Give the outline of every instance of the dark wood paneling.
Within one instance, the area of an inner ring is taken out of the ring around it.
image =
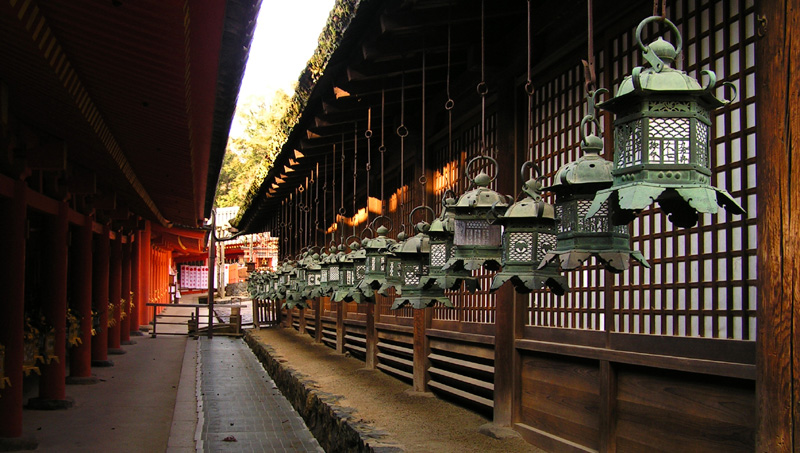
[[[617,375],[618,389],[617,412],[617,451],[644,451],[751,452],[755,446],[755,410],[754,383],[750,381],[712,377],[688,373],[672,372],[660,372],[639,367],[619,367]]]
[[[600,405],[599,384],[599,364],[595,361],[541,354],[523,354],[521,361],[522,374],[521,383],[521,423],[548,433],[555,438],[563,439],[565,443],[573,443],[593,449],[599,448],[599,411]]]

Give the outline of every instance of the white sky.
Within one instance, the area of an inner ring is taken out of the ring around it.
[[[264,0],[261,6],[256,28],[238,99],[239,106],[254,97],[271,98],[277,90],[282,89],[291,95],[294,85],[317,46],[319,36],[334,5],[334,0]],[[234,136],[241,132],[242,128],[235,119],[230,135]]]

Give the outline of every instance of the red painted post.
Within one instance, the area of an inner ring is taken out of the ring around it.
[[[139,328],[139,308],[141,304],[140,269],[140,254],[139,245],[141,241],[141,233],[139,230],[134,236],[134,241],[131,245],[131,263],[130,267],[131,289],[133,296],[131,302],[134,307],[130,310],[129,331],[129,336],[136,336],[140,335]]]
[[[77,250],[75,255],[74,296],[76,300],[77,311],[75,315],[80,319],[81,344],[71,348],[70,355],[70,376],[68,383],[75,381],[91,378],[91,349],[92,337],[91,333],[92,327],[91,319],[92,303],[92,254],[93,220],[91,216],[85,216],[84,225],[80,227],[74,237],[73,247]]]
[[[130,239],[122,245],[122,278],[121,298],[125,301],[122,305],[121,310],[120,343],[126,345],[131,344],[130,337],[130,330],[131,276],[131,244]],[[122,315],[124,312],[124,318]]]
[[[44,272],[46,284],[42,292],[42,305],[47,325],[52,326],[54,330],[54,342],[53,357],[45,357],[46,363],[40,364],[41,377],[39,381],[39,397],[29,400],[28,406],[32,408],[64,408],[72,406],[72,402],[66,399],[65,383],[66,357],[66,321],[67,299],[68,257],[68,205],[62,201],[59,206],[58,215],[48,220],[45,252],[47,256],[44,262]]]
[[[123,353],[120,346],[120,303],[121,295],[122,259],[122,245],[121,234],[118,232],[115,239],[111,242],[110,259],[109,286],[109,307],[113,307],[113,311],[108,312],[109,318],[112,325],[108,329],[108,350],[109,354],[119,354]]]
[[[145,229],[141,231],[141,240],[139,244],[139,256],[140,266],[139,270],[140,286],[140,295],[138,307],[139,311],[139,326],[147,326],[150,320],[149,315],[150,311],[146,305],[150,300],[151,250],[151,225],[149,221],[145,221]]]
[[[0,393],[0,438],[17,438],[22,436],[23,380],[22,364],[23,360],[23,343],[26,239],[27,205],[27,187],[23,181],[15,181],[13,199],[0,199],[0,248],[4,255],[0,262],[0,286],[3,290],[3,314],[0,318],[0,342],[5,348],[5,361],[4,372],[10,381]]]
[[[95,335],[92,339],[92,366],[114,366],[108,359],[108,313],[109,291],[109,251],[110,247],[109,228],[105,225],[101,234],[95,237],[95,252],[93,256],[93,310],[97,315],[99,323]]]

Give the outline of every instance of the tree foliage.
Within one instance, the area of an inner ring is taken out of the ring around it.
[[[216,207],[226,207],[241,206],[250,188],[265,171],[271,167],[276,156],[287,138],[281,123],[290,105],[290,96],[280,89],[273,98],[270,106],[265,98],[255,98],[237,108],[236,120],[245,126],[243,132],[236,137],[232,136],[229,140],[218,182],[215,201]]]

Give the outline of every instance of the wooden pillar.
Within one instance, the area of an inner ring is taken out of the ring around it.
[[[306,333],[306,327],[305,310],[306,309],[303,308],[299,309],[299,333],[304,334]]]
[[[120,309],[121,313],[120,336],[120,344],[131,344],[130,337],[130,305],[132,301],[130,296],[131,292],[131,243],[129,239],[126,243],[122,244],[122,264],[121,287],[121,298],[125,300]]]
[[[151,295],[150,279],[151,271],[150,259],[151,257],[151,225],[149,221],[145,221],[145,226],[141,233],[141,240],[139,243],[139,256],[140,266],[139,270],[140,286],[140,294],[138,307],[139,311],[139,326],[145,326],[150,322],[149,315],[150,311],[146,305],[150,301]]]
[[[344,353],[345,351],[344,344],[345,346],[345,329],[344,320],[346,317],[347,306],[344,301],[335,302],[337,307],[336,322],[336,351],[340,353]]]
[[[377,333],[375,327],[375,303],[367,303],[366,307],[366,345],[365,366],[369,369],[375,369],[377,364]]]
[[[3,312],[0,318],[0,342],[5,348],[4,372],[9,381],[0,392],[0,438],[17,438],[22,436],[23,380],[22,364],[23,358],[24,308],[25,292],[25,273],[27,202],[27,188],[24,181],[15,181],[14,195],[12,199],[0,199],[0,250],[3,250],[3,259],[0,259],[0,288],[3,288]]]
[[[39,381],[39,398],[29,400],[29,407],[36,408],[64,408],[73,406],[71,402],[66,400],[65,384],[66,366],[66,321],[67,299],[68,257],[68,205],[63,201],[59,206],[58,214],[48,220],[45,251],[46,255],[44,262],[43,270],[47,284],[43,289],[42,294],[43,299],[41,304],[46,323],[54,328],[54,357],[45,357],[46,362],[40,365],[41,377]]]
[[[413,327],[413,389],[417,392],[428,392],[428,371],[430,367],[430,362],[428,357],[430,353],[429,341],[426,332],[430,326],[432,318],[432,308],[414,310]]]
[[[108,328],[108,352],[111,354],[119,354],[123,353],[120,346],[120,309],[121,289],[122,267],[122,247],[121,234],[117,233],[115,239],[111,241],[110,260],[109,283],[109,307],[113,307],[108,314],[110,321],[113,325]]]
[[[314,340],[317,344],[322,342],[322,324],[321,317],[324,306],[324,297],[319,297],[316,302],[315,319],[315,336]]]
[[[140,335],[139,328],[139,307],[141,303],[140,272],[140,249],[139,245],[141,241],[141,232],[137,231],[134,236],[134,241],[131,245],[131,262],[130,266],[131,284],[131,290],[133,293],[131,300],[133,307],[130,311],[129,330],[129,335]]]
[[[80,319],[81,344],[70,348],[70,382],[83,380],[91,378],[92,310],[92,254],[93,220],[91,216],[84,216],[84,223],[73,237],[73,246],[76,250],[75,256],[74,289],[75,305],[77,309],[76,316]]]
[[[110,248],[109,229],[106,224],[103,229],[101,234],[95,236],[95,252],[93,256],[93,289],[92,293],[93,303],[93,310],[96,314],[99,324],[96,330],[96,334],[92,338],[92,366],[110,366],[114,364],[108,360],[108,322],[109,282],[109,252]]]
[[[800,85],[800,9],[797,2],[772,0],[763,0],[758,7],[756,23],[758,33],[756,62],[757,98],[756,108],[757,134],[758,264],[757,374],[756,379],[757,423],[756,452],[800,451],[800,332],[800,293],[797,289],[797,281],[800,276],[800,262],[797,258],[800,242],[800,141],[800,105],[797,101]]]

